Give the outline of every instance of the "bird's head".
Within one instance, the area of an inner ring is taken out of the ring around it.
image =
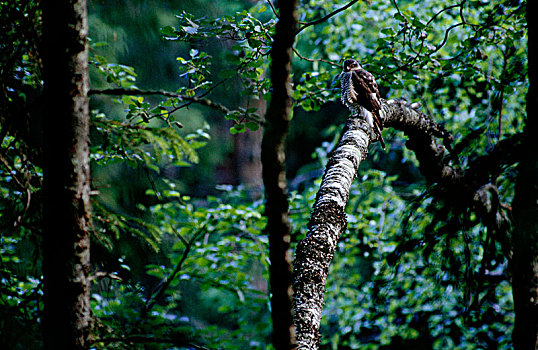
[[[343,71],[346,72],[347,72],[360,69],[361,68],[358,62],[359,61],[357,61],[353,59],[346,59],[344,62],[343,67]]]

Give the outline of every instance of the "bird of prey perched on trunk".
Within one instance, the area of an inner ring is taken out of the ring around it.
[[[385,143],[381,133],[383,127],[380,116],[381,104],[377,83],[373,75],[362,68],[356,60],[352,59],[348,59],[344,61],[343,70],[340,77],[341,81],[341,100],[346,107],[348,107],[353,115],[357,115],[362,107],[368,111],[366,114],[366,120],[376,133],[384,149]]]

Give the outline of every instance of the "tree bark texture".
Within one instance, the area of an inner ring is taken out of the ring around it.
[[[344,211],[348,200],[351,185],[356,175],[360,162],[367,157],[367,148],[370,143],[369,133],[373,132],[363,119],[352,117],[347,120],[344,132],[340,141],[335,150],[331,154],[316,199],[308,226],[309,231],[305,239],[298,243],[294,264],[295,316],[298,349],[318,349],[320,342],[319,330],[324,300],[325,286],[330,263],[333,258],[338,239],[347,226],[346,216]]]
[[[89,270],[90,266],[90,244],[89,240],[90,200],[89,142],[88,137],[89,120],[88,93],[89,87],[88,76],[87,9],[85,0],[41,1],[43,25],[42,43],[44,86],[46,105],[43,133],[44,141],[44,221],[43,254],[44,296],[43,331],[45,349],[88,349],[91,323]]]
[[[526,14],[528,29],[528,69],[529,87],[526,104],[527,116],[524,131],[514,197],[513,204],[514,229],[512,238],[513,244],[513,254],[511,263],[513,292],[515,311],[515,324],[513,334],[513,345],[516,350],[538,349],[538,207],[538,160],[536,153],[538,146],[538,140],[536,136],[538,132],[538,45],[538,28],[535,17],[536,11],[531,10],[532,4],[528,1]]]
[[[273,327],[273,346],[278,350],[294,348],[295,344],[295,329],[293,321],[292,306],[293,293],[292,288],[291,254],[290,249],[290,228],[288,216],[288,207],[285,168],[285,160],[284,145],[289,126],[292,103],[291,83],[290,79],[291,71],[292,48],[295,36],[295,30],[297,23],[296,12],[297,0],[279,2],[280,16],[276,26],[276,31],[271,52],[271,60],[270,75],[272,86],[272,97],[266,115],[266,123],[261,147],[262,175],[265,189],[267,225],[266,229],[269,239],[271,304]]]

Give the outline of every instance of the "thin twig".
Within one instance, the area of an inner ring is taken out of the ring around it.
[[[400,16],[407,19],[401,12],[397,4],[396,0],[392,0],[393,3],[397,11]]]
[[[300,32],[309,27],[315,25],[319,24],[325,21],[339,13],[347,9],[359,1],[360,0],[353,0],[344,6],[336,10],[321,18],[320,19],[309,22],[299,28],[295,33],[295,35],[299,34]]]
[[[155,195],[157,200],[160,202],[162,202],[162,197],[155,184],[154,180],[152,179],[149,167],[145,163],[144,170],[145,174],[147,179],[150,184],[153,191]]]
[[[463,6],[467,0],[464,0],[458,4],[452,5],[442,9],[433,15],[428,21],[425,26],[426,27],[430,26],[434,19],[442,13],[454,8],[460,7],[460,17],[462,18],[462,22],[451,26],[446,30],[443,40],[440,44],[435,47],[433,51],[426,53],[427,57],[429,57],[440,50],[447,42],[448,36],[451,30],[459,26],[468,24],[463,17]],[[391,74],[395,72],[403,69],[414,64],[422,54],[423,49],[426,37],[421,37],[421,45],[417,53],[413,48],[411,42],[411,38],[409,38],[409,47],[412,52],[416,54],[413,59],[400,66],[398,66],[393,70],[386,74]],[[399,15],[407,19],[401,12],[397,4],[396,0],[392,0],[393,3]],[[405,38],[405,31],[404,34],[404,41],[406,41]]]
[[[15,172],[7,160],[0,154],[0,163],[2,163],[6,168],[11,175],[12,179],[14,179],[17,184],[23,189],[25,189],[27,188],[25,184],[23,184],[21,180],[19,180],[17,176],[16,177]]]
[[[311,62],[322,62],[330,65],[334,67],[340,67],[340,64],[337,64],[327,60],[321,59],[313,59],[302,56],[296,49],[295,47],[292,47],[293,52],[301,59],[304,60]]]
[[[451,26],[445,31],[445,35],[443,40],[433,51],[428,53],[428,57],[440,50],[446,43],[447,42],[450,31],[455,28],[466,24],[462,22],[456,24]]]
[[[430,19],[426,24],[426,27],[428,27],[434,19],[442,13],[449,10],[453,8],[460,7],[460,15],[461,13],[461,8],[463,4],[464,4],[466,0],[465,0],[460,3],[453,5],[450,6],[442,9],[433,15]]]
[[[271,0],[267,0],[273,12],[277,18],[279,18],[279,14],[277,13],[276,9],[273,4]]]

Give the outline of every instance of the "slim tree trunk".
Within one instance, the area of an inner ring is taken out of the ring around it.
[[[513,335],[513,342],[515,350],[523,350],[538,349],[538,209],[538,158],[536,154],[538,147],[537,135],[538,131],[538,45],[536,41],[538,37],[538,28],[531,12],[531,5],[528,1],[527,6],[528,42],[528,67],[529,87],[526,103],[527,115],[520,162],[518,168],[518,173],[513,204],[514,228],[513,237],[512,282],[515,312],[515,325]]]
[[[269,238],[271,301],[273,328],[273,345],[277,350],[290,349],[295,345],[295,332],[292,314],[292,299],[293,293],[291,285],[292,281],[290,243],[290,227],[288,217],[288,207],[285,168],[284,142],[288,131],[292,104],[291,85],[290,81],[292,49],[297,21],[296,16],[297,0],[280,1],[280,17],[276,27],[276,32],[271,52],[271,67],[272,97],[266,115],[266,123],[263,136],[261,156],[262,164],[262,174],[265,188],[267,225],[266,230]]]
[[[43,249],[44,301],[43,328],[45,349],[88,349],[91,321],[90,307],[89,260],[89,235],[90,207],[89,194],[90,186],[88,130],[89,124],[89,111],[87,94],[89,89],[88,76],[87,13],[85,0],[46,0],[41,2],[43,22],[42,50],[43,56],[44,91],[47,103],[44,124],[44,226]]]

